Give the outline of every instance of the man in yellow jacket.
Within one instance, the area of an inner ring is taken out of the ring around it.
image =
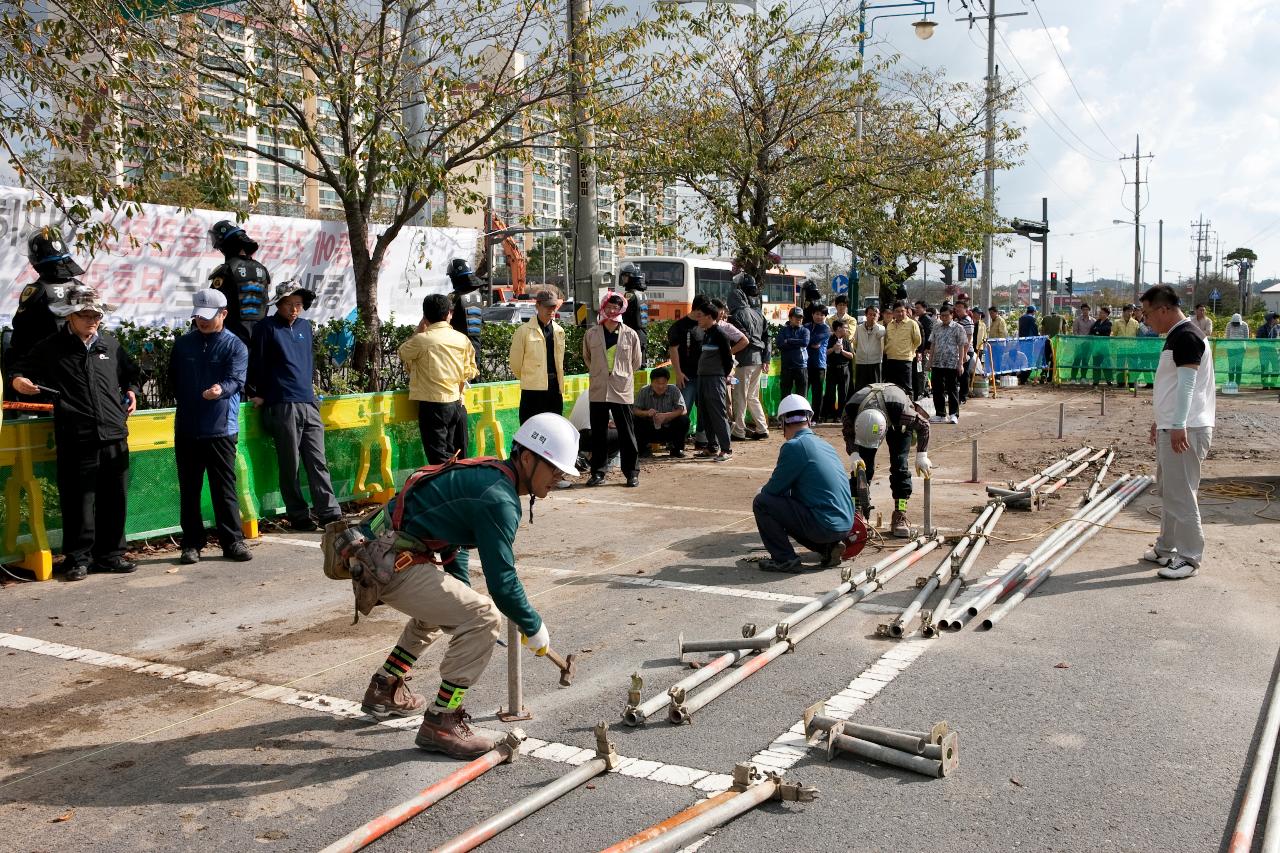
[[[522,424],[534,415],[547,412],[563,416],[565,378],[563,364],[565,344],[565,332],[554,320],[562,301],[557,290],[551,286],[536,293],[535,299],[536,315],[520,326],[513,335],[509,357],[509,365],[513,375],[519,380],[521,392],[518,421]]]
[[[447,461],[457,452],[464,459],[468,454],[467,411],[461,398],[467,382],[478,375],[474,348],[469,338],[450,327],[451,307],[449,297],[433,293],[424,298],[422,318],[415,334],[399,347],[398,353],[409,374],[411,400],[418,401],[419,430],[428,464],[440,464]]]

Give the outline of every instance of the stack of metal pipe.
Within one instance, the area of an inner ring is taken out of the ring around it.
[[[938,547],[941,540],[921,537],[905,545],[855,576],[847,576],[840,586],[813,600],[791,615],[786,622],[773,625],[759,631],[743,631],[747,638],[685,642],[681,636],[681,653],[697,649],[703,651],[724,649],[725,653],[706,663],[691,675],[671,686],[666,692],[641,702],[643,679],[634,674],[622,720],[630,726],[640,725],[664,706],[668,706],[668,721],[675,723],[690,723],[692,714],[752,675],[869,595],[880,589],[898,574]],[[713,683],[707,683],[744,658],[746,662]],[[696,695],[689,695],[695,688],[701,688]]]
[[[1004,488],[993,486],[986,486],[988,496],[994,498],[1002,498],[1006,504],[1013,506],[1032,506],[1039,496],[1055,492],[1071,479],[1083,471],[1087,465],[1101,457],[1106,451],[1096,451],[1091,447],[1085,446],[1052,464],[1033,476]]]
[[[912,731],[857,724],[826,715],[824,703],[820,702],[807,709],[804,715],[805,733],[810,737],[819,732],[825,732],[827,736],[827,758],[831,761],[837,753],[849,754],[935,778],[942,778],[950,775],[958,765],[959,758],[958,735],[944,722],[935,724],[929,732]]]

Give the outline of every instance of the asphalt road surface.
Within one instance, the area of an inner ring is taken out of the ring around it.
[[[1208,850],[1220,847],[1230,830],[1280,646],[1280,597],[1275,582],[1279,507],[1258,499],[1205,498],[1208,559],[1199,577],[1173,584],[1137,560],[1157,523],[1158,495],[1143,495],[1076,555],[995,630],[891,641],[874,630],[912,599],[914,579],[936,566],[941,550],[699,712],[690,725],[672,726],[661,712],[642,728],[620,724],[631,674],[642,675],[646,699],[692,671],[677,655],[677,637],[738,636],[745,621],[767,626],[840,582],[836,570],[785,576],[760,573],[748,559],[762,554],[750,513],[750,498],[769,475],[780,439],[742,445],[731,464],[658,460],[646,463],[640,488],[568,489],[539,504],[516,541],[522,575],[559,651],[581,656],[576,682],[561,689],[553,665],[524,654],[526,751],[372,845],[372,851],[427,850],[571,769],[594,746],[594,724],[605,720],[623,764],[495,838],[486,851],[597,851],[727,786],[735,763],[788,763],[784,777],[819,789],[813,803],[770,803],[716,832],[702,851]],[[7,586],[0,595],[0,822],[6,851],[317,850],[456,768],[456,763],[413,748],[414,726],[375,725],[353,709],[404,621],[385,606],[353,626],[350,588],[322,577],[317,536],[274,531],[255,544],[251,564],[213,560],[178,568],[172,553],[149,557],[135,576]],[[1103,418],[1095,392],[1019,390],[996,399],[970,401],[958,426],[935,427],[934,523],[948,534],[964,529],[982,501],[983,483],[969,483],[971,438],[977,437],[982,482],[1018,480],[1082,444],[1118,447],[1114,473],[1154,473],[1145,438],[1150,398],[1110,397]],[[941,781],[811,748],[792,730],[807,705],[876,685],[846,708],[855,722],[919,730],[945,719],[960,735],[961,759],[955,775]],[[1274,397],[1223,398],[1206,483],[1280,482]],[[1034,547],[1046,527],[1072,512],[1086,479],[1038,513],[1010,512],[984,553],[979,575]],[[506,730],[493,714],[506,703],[506,649],[500,648],[467,703],[481,728]],[[430,697],[442,649],[433,647],[417,664],[413,686]],[[890,507],[883,459],[873,494],[886,519]],[[1058,403],[1069,404],[1067,438],[1056,440]],[[854,564],[863,568],[883,554],[870,547]],[[836,426],[818,429],[843,451]],[[921,523],[918,495],[909,514]]]

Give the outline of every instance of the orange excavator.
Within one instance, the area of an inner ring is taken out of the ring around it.
[[[526,286],[527,259],[522,249],[512,235],[502,237],[502,244],[506,263],[510,271],[510,286],[494,286],[495,300],[508,301],[512,298],[524,297]],[[505,230],[508,226],[495,214],[490,210],[485,213],[485,234]],[[490,274],[488,267],[488,251],[484,258],[477,273],[482,279]]]

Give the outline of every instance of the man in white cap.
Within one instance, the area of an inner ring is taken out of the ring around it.
[[[814,413],[807,400],[797,393],[782,399],[778,408],[778,418],[783,427],[784,441],[773,474],[753,500],[753,510],[758,530],[770,557],[759,564],[764,571],[799,573],[804,569],[791,543],[792,539],[822,556],[821,567],[829,568],[840,564],[845,540],[854,524],[854,508],[843,466],[834,448],[810,429]]]
[[[126,558],[125,524],[127,500],[128,444],[127,418],[136,408],[140,376],[138,366],[113,336],[100,329],[103,316],[114,308],[99,301],[95,292],[84,285],[70,285],[63,299],[48,305],[54,316],[65,320],[65,327],[37,343],[13,371],[12,388],[25,396],[48,390],[54,392],[54,423],[59,501],[63,523],[63,566],[66,581],[83,581],[90,569],[125,574],[136,570],[136,564]]]
[[[239,407],[246,380],[248,352],[244,343],[224,327],[227,311],[227,299],[219,290],[205,289],[194,293],[192,314],[196,328],[181,336],[175,343],[170,362],[170,384],[176,396],[174,451],[178,474],[182,534],[180,563],[197,563],[208,540],[201,512],[201,491],[207,472],[218,537],[225,558],[237,561],[251,561],[252,555],[244,541],[238,504],[235,463],[239,428]]]
[[[250,345],[247,384],[253,404],[261,410],[263,427],[271,436],[276,447],[281,495],[289,523],[294,530],[312,531],[341,517],[341,511],[333,490],[325,453],[323,426],[313,383],[314,365],[312,323],[300,316],[312,305],[316,294],[291,279],[278,285],[270,303],[276,306],[276,312],[254,325]],[[305,469],[316,520],[313,520],[299,483],[299,464]]]
[[[326,575],[352,578],[358,613],[366,614],[383,603],[411,617],[390,655],[370,680],[361,709],[377,719],[425,715],[415,741],[419,748],[464,760],[477,758],[493,748],[493,741],[472,731],[463,703],[467,691],[478,681],[493,653],[503,614],[519,627],[523,642],[534,655],[545,656],[551,647],[547,625],[529,601],[515,567],[514,542],[522,512],[520,496],[529,495],[531,524],[534,500],[544,498],[563,478],[577,476],[578,431],[560,414],[542,413],[532,416],[516,431],[510,459],[479,458],[451,461],[415,471],[392,501],[359,526],[340,521],[327,526],[323,543]],[[440,666],[441,683],[430,704],[407,685],[412,667],[442,632],[451,635]],[[472,589],[469,574],[469,549],[478,549],[487,595]]]

